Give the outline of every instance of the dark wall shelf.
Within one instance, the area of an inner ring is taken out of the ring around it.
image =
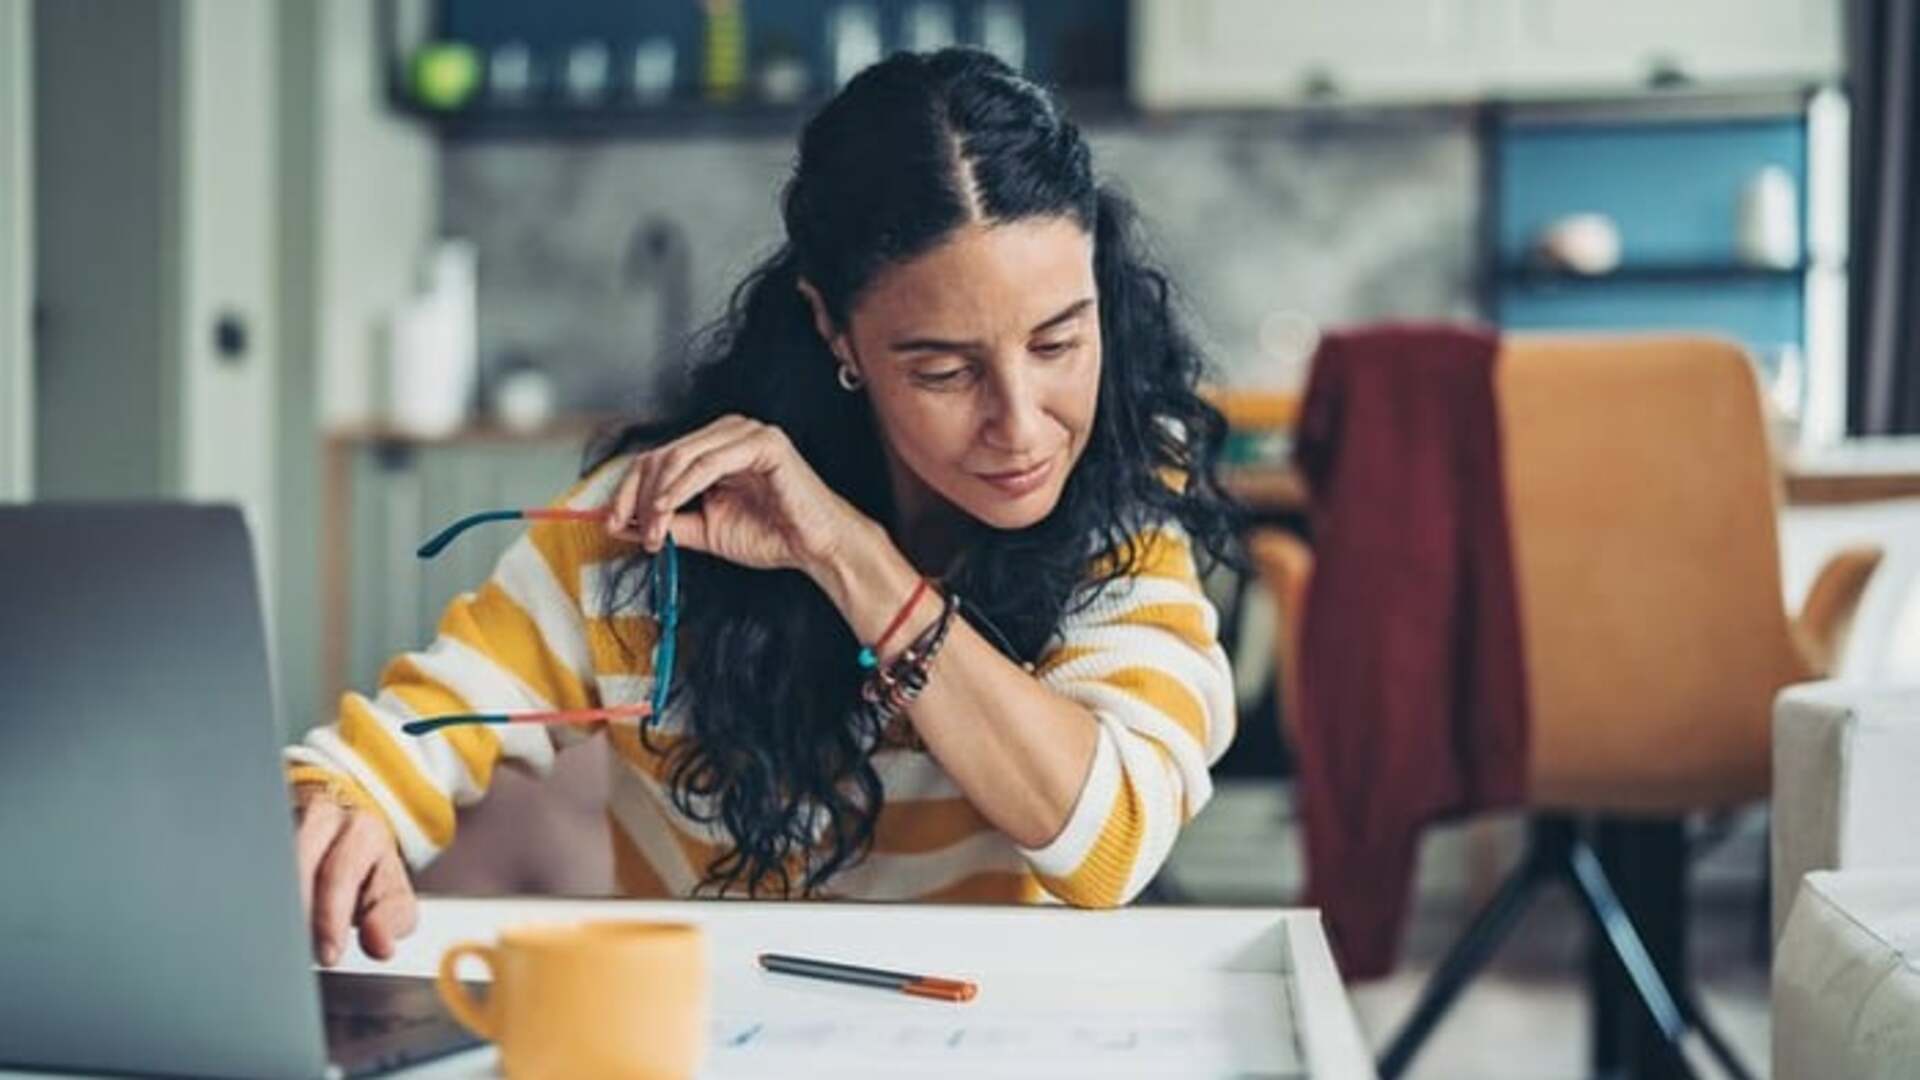
[[[518,140],[595,140],[620,137],[649,137],[786,135],[797,131],[811,113],[813,103],[797,104],[674,102],[632,107],[606,106],[579,108],[559,106],[491,107],[444,111],[425,108],[411,101],[396,86],[390,94],[391,109],[433,129],[440,138],[453,141]]]
[[[583,139],[792,134],[833,92],[828,22],[838,0],[738,0],[744,27],[737,79],[720,98],[702,80],[710,45],[700,3],[693,0],[656,4],[614,0],[550,0],[534,6],[519,0],[378,0],[380,67],[390,108],[450,139]],[[1082,123],[1125,119],[1128,4],[1119,0],[946,0],[944,6],[960,44],[982,37],[987,8],[1012,9],[1019,21],[1027,74],[1059,92]],[[465,45],[475,51],[480,68],[478,85],[454,108],[436,109],[413,94],[408,66],[419,48],[429,44]],[[563,82],[570,49],[597,48],[606,89],[591,101],[570,100]],[[862,8],[876,19],[883,54],[904,46],[909,0],[863,0]],[[627,74],[641,43],[666,49],[671,83],[641,94]],[[492,85],[492,58],[505,48],[518,51],[528,84],[502,93]],[[770,64],[781,64],[801,81],[774,98],[759,81]]]
[[[819,98],[783,104],[748,101],[721,103],[698,100],[669,101],[656,104],[609,104],[585,107],[539,104],[522,107],[481,107],[444,111],[427,108],[413,101],[396,85],[389,88],[389,108],[432,129],[443,140],[458,142],[545,140],[562,141],[620,138],[671,138],[695,136],[790,136],[827,100]],[[1143,115],[1120,92],[1065,90],[1057,94],[1069,114],[1081,127],[1096,127],[1135,122]]]
[[[1622,267],[1603,274],[1586,274],[1558,268],[1529,266],[1508,266],[1496,270],[1495,276],[1501,283],[1521,287],[1567,286],[1614,283],[1672,283],[1717,284],[1721,283],[1789,280],[1801,277],[1810,269],[1804,265],[1782,268],[1729,263],[1700,263],[1696,264],[1652,264]]]

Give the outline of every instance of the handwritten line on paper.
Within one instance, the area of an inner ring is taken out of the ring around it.
[[[958,1024],[899,1023],[864,1019],[798,1022],[718,1020],[714,1043],[719,1054],[784,1054],[799,1052],[873,1060],[965,1058],[983,1062],[995,1059],[1160,1062],[1173,1061],[1247,1064],[1246,1058],[1293,1057],[1283,1042],[1231,1031],[1226,1025],[1149,1016],[1119,1017],[1098,1024],[1066,1017],[1034,1016],[1026,1019],[984,1020]]]
[[[765,1024],[761,1023],[755,1023],[749,1027],[732,1035],[724,1037],[725,1045],[732,1047],[740,1047],[745,1045],[761,1032]]]

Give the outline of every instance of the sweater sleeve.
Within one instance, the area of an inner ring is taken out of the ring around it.
[[[1073,812],[1060,834],[1041,849],[1022,851],[1049,893],[1074,906],[1103,907],[1127,903],[1149,882],[1165,860],[1180,830],[1212,795],[1209,767],[1224,753],[1233,736],[1235,719],[1229,663],[1217,640],[1217,614],[1201,589],[1187,536],[1169,524],[1139,534],[1133,576],[1110,584],[1090,606],[1069,615],[1053,648],[1043,658],[1038,670],[1043,683],[1093,712],[1099,727],[1094,759]]]
[[[445,609],[432,644],[395,658],[383,669],[376,694],[345,693],[335,722],[315,727],[283,753],[290,782],[323,781],[349,800],[376,810],[391,827],[410,866],[423,867],[452,841],[456,810],[483,797],[498,764],[507,759],[542,775],[552,765],[556,737],[542,725],[462,725],[415,737],[400,729],[408,720],[452,713],[584,708],[598,705],[588,627],[583,608],[583,565],[604,537],[595,526],[573,522],[536,522],[508,548],[480,589],[457,596]],[[607,469],[577,486],[554,505],[589,508],[605,502],[618,470]]]

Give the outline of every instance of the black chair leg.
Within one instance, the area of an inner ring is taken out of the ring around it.
[[[1726,1073],[1740,1080],[1753,1080],[1722,1035],[1709,1024],[1691,998],[1679,996],[1649,950],[1595,850],[1571,819],[1545,816],[1534,821],[1524,859],[1448,953],[1425,987],[1413,1012],[1380,1058],[1378,1069],[1383,1080],[1397,1080],[1455,1000],[1511,932],[1540,884],[1565,875],[1610,957],[1595,957],[1595,965],[1616,964],[1647,1014],[1672,1063],[1686,1076],[1698,1076],[1686,1052],[1688,1036],[1696,1032]]]
[[[1698,1031],[1718,1062],[1726,1072],[1737,1080],[1754,1080],[1754,1075],[1738,1057],[1720,1032],[1708,1021],[1695,1004],[1690,1002],[1686,1005],[1693,1028]]]
[[[1697,1033],[1720,1066],[1737,1080],[1752,1080],[1752,1075],[1719,1031],[1711,1025],[1691,999],[1679,997],[1660,971],[1612,887],[1598,857],[1585,841],[1575,841],[1569,851],[1567,869],[1575,889],[1593,918],[1679,1068],[1688,1075],[1697,1075],[1685,1051],[1688,1033]]]
[[[1399,1077],[1458,995],[1480,971],[1517,922],[1539,885],[1550,878],[1553,864],[1531,845],[1528,854],[1448,953],[1426,985],[1412,1015],[1401,1028],[1378,1063],[1382,1080],[1394,1080]]]
[[[1685,1034],[1687,1025],[1682,1011],[1616,895],[1591,847],[1583,841],[1575,841],[1569,852],[1568,869],[1575,889],[1621,963],[1630,982],[1665,1040],[1676,1047]]]
[[[1689,896],[1690,862],[1696,849],[1685,819],[1603,817],[1592,822],[1586,834],[1603,873],[1661,979],[1686,1017],[1688,999],[1678,989],[1689,986]],[[1625,1013],[1617,1030],[1627,1074],[1637,1080],[1687,1080],[1693,1074],[1672,1049],[1672,1044],[1637,1000],[1617,959],[1613,961]]]
[[[1624,973],[1601,932],[1588,919],[1587,953],[1589,1005],[1590,1009],[1589,1032],[1592,1076],[1597,1080],[1624,1080],[1628,1075],[1625,1050],[1631,1040],[1627,1014],[1631,1005]]]

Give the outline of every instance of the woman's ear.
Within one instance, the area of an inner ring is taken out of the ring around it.
[[[797,289],[803,296],[811,309],[814,326],[822,340],[841,364],[852,366],[851,350],[847,348],[844,335],[836,330],[830,317],[823,299],[815,286],[803,277],[797,281]]]

